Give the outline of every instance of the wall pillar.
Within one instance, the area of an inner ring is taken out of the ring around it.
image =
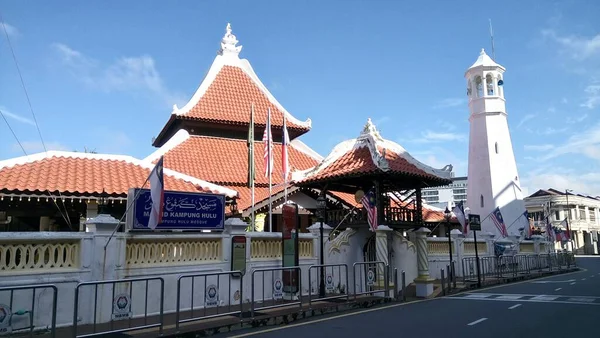
[[[320,222],[316,222],[307,228],[309,232],[313,234],[314,238],[314,243],[313,247],[315,256],[320,260],[321,255],[320,234]],[[325,250],[325,246],[329,238],[330,234],[333,229],[332,227],[325,223],[323,223],[323,250]],[[324,263],[327,264],[327,254],[328,253],[324,252]]]
[[[433,284],[434,280],[430,277],[429,272],[428,251],[427,234],[431,232],[428,228],[422,227],[416,231],[417,261],[418,276],[415,280],[417,297],[424,298],[431,296],[433,293]]]

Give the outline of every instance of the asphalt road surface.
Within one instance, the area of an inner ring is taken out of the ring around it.
[[[295,323],[285,326],[249,330],[244,332],[235,332],[228,337],[258,337],[273,338],[362,337],[366,338],[393,337],[525,337],[530,338],[539,336],[547,338],[584,337],[600,337],[600,257],[578,257],[577,262],[582,271],[545,278],[493,287],[457,295],[405,304],[396,304],[370,309],[333,315]]]

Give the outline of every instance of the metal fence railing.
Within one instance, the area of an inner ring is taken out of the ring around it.
[[[345,298],[349,300],[348,286],[349,286],[348,268],[347,264],[327,264],[325,265],[313,265],[309,267],[308,272],[309,287],[308,288],[308,295],[309,307],[311,307],[313,301],[319,301]],[[316,280],[312,278],[316,276]]]
[[[357,296],[366,294],[373,295],[377,293],[383,293],[384,297],[389,297],[389,280],[387,274],[388,270],[384,261],[373,261],[371,262],[357,262],[353,264],[354,286],[354,298],[356,299]]]
[[[45,325],[52,338],[56,337],[57,296],[58,293],[56,285],[46,284],[40,284],[36,285],[31,285],[8,287],[0,287],[0,336],[6,335],[10,336],[15,335],[22,337],[26,330],[29,332],[29,337],[34,337],[34,331],[39,331],[44,330],[43,323],[34,323],[34,318],[38,318],[35,313],[47,312],[41,309],[36,312],[36,308],[41,306],[37,291],[50,289],[52,293],[51,297],[50,314],[50,319]],[[15,300],[15,291],[20,295],[19,300]]]
[[[159,335],[162,335],[164,322],[164,279],[160,277],[153,277],[149,278],[135,278],[118,280],[96,281],[79,283],[76,287],[75,292],[73,316],[73,337],[89,337],[159,327]],[[92,325],[81,326],[81,334],[79,330],[80,301],[82,297],[91,299],[84,299],[87,305],[91,305],[93,312]],[[149,302],[149,298],[157,301],[158,309],[149,309],[149,305],[155,302]],[[94,292],[82,296],[82,289],[90,289]],[[155,290],[150,291],[150,287],[158,283],[158,295]],[[137,301],[143,298],[143,304]],[[107,295],[112,295],[108,300]],[[134,316],[134,312],[140,314]]]
[[[241,315],[243,311],[243,277],[241,271],[228,271],[224,272],[193,274],[183,275],[178,278],[177,283],[176,318],[176,330],[179,331],[180,324],[193,321],[230,315]],[[182,294],[182,287],[188,290],[185,286],[189,286],[190,293]],[[182,304],[182,297],[190,300],[184,303],[187,305]]]
[[[251,284],[251,316],[254,317],[255,311],[265,309],[277,308],[279,307],[297,305],[302,309],[301,292],[301,269],[298,265],[294,267],[272,268],[259,269],[252,271]],[[257,287],[260,283],[260,301],[257,297]],[[261,277],[260,282],[257,283],[257,274]],[[257,306],[257,303],[261,303],[263,306]],[[268,289],[265,288],[266,284],[270,286]],[[267,294],[266,290],[270,290]]]

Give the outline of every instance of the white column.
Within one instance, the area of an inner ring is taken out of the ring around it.
[[[121,233],[113,233],[115,227],[119,224],[118,220],[109,215],[101,214],[86,222],[87,233],[94,233],[93,247],[92,247],[90,268],[92,281],[112,280],[124,278],[120,272],[125,264],[125,247],[126,243],[125,239]],[[113,302],[112,295],[112,284],[98,285],[98,302],[97,309],[99,314],[98,322],[106,322],[111,320]],[[94,303],[93,298],[89,300],[89,311],[83,309],[82,314],[88,313],[92,316],[91,320],[93,321],[93,305]],[[115,294],[130,291],[118,289]],[[80,299],[80,304],[85,304],[85,299]],[[94,296],[91,292],[88,296]]]
[[[430,278],[429,274],[428,253],[427,234],[431,232],[428,228],[422,227],[416,231],[417,260],[418,276],[415,280],[417,297],[425,298],[430,296],[433,292],[433,279]]]
[[[391,233],[392,229],[385,225],[379,225],[376,231],[376,260],[380,262],[384,262],[384,266],[378,263],[377,270],[379,278],[378,279],[379,285],[385,285],[385,268],[389,263],[389,259],[388,238],[388,234]]]
[[[317,222],[307,228],[313,235],[315,239],[314,244],[314,248],[315,258],[316,256],[320,265],[321,244],[320,246],[320,222]],[[325,223],[323,223],[323,247],[324,251],[325,251],[325,247],[331,232],[333,228]],[[324,263],[327,264],[327,253],[328,252],[324,252]]]

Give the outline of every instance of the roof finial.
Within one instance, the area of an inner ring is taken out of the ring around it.
[[[243,46],[235,46],[238,42],[236,36],[232,33],[231,24],[227,22],[226,31],[224,36],[221,41],[221,47],[219,51],[218,50],[218,55],[233,55],[237,56],[240,52]]]
[[[481,55],[485,55],[486,53],[484,48],[482,48],[480,54]]]
[[[373,136],[378,139],[382,139],[376,127],[372,122],[371,118],[368,118],[366,125],[365,125],[361,134],[361,135],[365,135],[369,134]]]

